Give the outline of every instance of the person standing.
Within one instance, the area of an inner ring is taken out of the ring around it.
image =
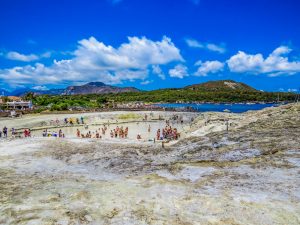
[[[7,137],[7,132],[8,130],[6,126],[3,128],[3,135],[6,139]]]
[[[13,138],[15,138],[15,135],[16,133],[14,128],[12,128],[11,133]]]
[[[160,140],[160,129],[158,129],[157,132],[157,138],[156,136],[157,140]]]

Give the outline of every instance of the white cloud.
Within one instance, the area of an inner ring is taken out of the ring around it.
[[[76,59],[78,59],[76,63],[78,63],[83,66],[89,66],[94,68],[109,69],[122,69],[126,68],[139,69],[144,69],[151,65],[161,65],[166,64],[173,61],[183,61],[183,59],[178,48],[177,49],[169,38],[165,37],[160,41],[155,42],[144,37],[140,38],[136,37],[129,37],[129,43],[123,43],[120,47],[116,49],[111,46],[107,46],[103,43],[98,41],[93,37],[90,38],[83,40],[79,42],[80,46],[75,52]]]
[[[139,84],[143,85],[147,85],[153,82],[153,80],[146,80],[144,81],[143,81]]]
[[[194,39],[189,38],[185,39],[187,45],[192,48],[199,48],[204,49],[215,52],[219,53],[223,53],[222,54],[226,52],[226,50],[224,46],[219,45],[212,43],[203,43],[196,40]]]
[[[183,78],[187,76],[188,76],[188,68],[185,66],[181,64],[176,65],[173,69],[168,70],[170,71],[169,72],[170,77],[174,77],[182,79]]]
[[[190,39],[189,38],[185,39],[186,43],[189,47],[196,48],[205,48],[205,46],[201,43],[194,39]]]
[[[223,63],[219,61],[207,61],[205,62],[199,61],[194,65],[199,66],[197,71],[193,74],[196,76],[206,76],[210,73],[216,73],[222,71],[224,68],[224,63]]]
[[[297,92],[298,90],[294,88],[290,88],[286,90],[289,92]]]
[[[21,61],[25,62],[29,62],[38,60],[40,58],[37,55],[33,54],[31,54],[27,55],[23,54],[13,51],[11,51],[6,54],[6,58],[10,59],[11,60]]]
[[[207,45],[206,43],[206,47],[208,50],[220,53],[225,53],[225,51],[226,51],[224,47],[220,46],[217,45],[212,43],[208,43]]]
[[[167,79],[166,78],[166,77],[161,68],[157,65],[152,65],[152,73],[158,75],[158,77],[159,77],[163,80]]]
[[[36,84],[40,85],[45,84],[84,82],[94,80],[100,81],[111,84],[121,83],[126,80],[132,81],[137,80],[145,80],[149,73],[148,69],[153,65],[164,65],[171,62],[184,61],[179,50],[168,37],[163,37],[162,41],[153,41],[146,38],[128,37],[128,43],[123,43],[117,48],[110,46],[98,41],[93,37],[79,41],[78,47],[73,53],[73,58],[66,60],[54,61],[50,67],[37,62],[34,66],[30,65],[5,69],[0,69],[0,79],[12,85],[25,84]]]
[[[52,52],[50,51],[46,51],[48,52],[45,52],[39,56],[42,58],[50,58],[52,56]]]
[[[50,90],[45,86],[35,86],[31,88],[31,89],[39,91],[41,91]]]
[[[262,54],[257,54],[253,55],[240,51],[235,55],[230,58],[227,62],[229,68],[231,72],[242,73],[262,74],[266,74],[270,76],[277,76],[285,74],[286,75],[291,75],[295,73],[300,72],[300,61],[289,61],[289,57],[285,56],[293,50],[286,46],[280,46],[273,51],[267,58],[264,58]]]

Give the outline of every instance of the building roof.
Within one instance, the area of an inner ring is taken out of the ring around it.
[[[9,101],[22,101],[22,98],[15,96],[8,96]]]

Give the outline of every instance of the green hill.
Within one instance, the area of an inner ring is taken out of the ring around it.
[[[211,81],[199,84],[190,85],[185,87],[185,89],[195,90],[208,91],[243,91],[254,92],[258,91],[250,86],[240,82],[238,82],[231,80],[219,80],[217,81]]]
[[[24,97],[32,100],[35,105],[40,107],[39,111],[48,109],[53,110],[66,110],[72,108],[80,108],[91,109],[100,108],[112,102],[119,103],[142,101],[147,103],[166,102],[172,103],[179,102],[209,102],[222,103],[226,102],[230,103],[243,102],[277,102],[278,99],[285,102],[290,102],[295,101],[297,95],[293,93],[283,93],[259,91],[243,83],[232,81],[234,80],[223,80],[219,81],[212,81],[200,84],[191,85],[183,88],[173,88],[149,91],[133,92],[114,93],[98,94],[100,93],[88,94],[60,95],[28,95]]]

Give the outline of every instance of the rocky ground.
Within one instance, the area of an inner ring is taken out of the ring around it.
[[[204,113],[197,118],[181,140],[173,144],[169,144],[162,148],[161,144],[147,143],[105,143],[93,140],[66,139],[62,140],[41,138],[8,140],[0,142],[0,224],[300,224],[300,104],[291,104],[275,108],[270,108],[259,111],[240,114],[218,113]],[[229,128],[226,132],[226,121],[228,119]]]

